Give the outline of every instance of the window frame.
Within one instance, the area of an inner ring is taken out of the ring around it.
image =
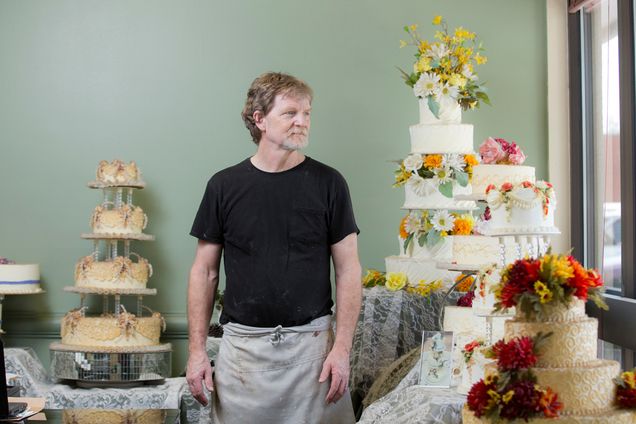
[[[603,311],[588,303],[588,314],[599,318],[599,337],[603,340],[622,347],[625,368],[633,367],[636,348],[636,280],[636,221],[634,213],[636,209],[636,172],[634,165],[636,151],[635,146],[636,124],[636,81],[634,39],[634,0],[617,0],[618,30],[620,107],[621,225],[621,290],[608,289],[605,296],[610,311]],[[585,30],[591,27],[591,15],[582,9],[568,15],[568,43],[570,90],[571,203],[572,207],[571,227],[573,255],[587,267],[598,267],[595,258],[595,249],[599,248],[594,231],[595,216],[594,177],[595,167],[593,149],[593,131],[592,112],[591,51],[591,33]]]

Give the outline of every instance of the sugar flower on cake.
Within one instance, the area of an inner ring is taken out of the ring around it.
[[[457,185],[461,187],[466,187],[472,179],[474,165],[478,163],[476,156],[472,154],[460,154],[450,153],[448,154],[411,154],[401,161],[399,169],[395,171],[395,180],[394,187],[399,187],[407,183],[416,194],[422,196],[430,194],[435,190],[447,197],[452,198],[454,189]]]
[[[618,407],[632,409],[636,408],[636,368],[629,371],[622,372],[618,377],[613,380],[616,385],[616,403]]]
[[[416,242],[420,246],[425,246],[432,248],[442,241],[445,237],[453,235],[465,235],[472,234],[474,219],[470,214],[461,214],[444,210],[433,212],[425,210],[423,211],[413,211],[408,214],[401,220],[399,230],[400,237],[403,241],[405,252],[409,249],[410,244]]]
[[[486,63],[487,59],[483,54],[484,49],[474,33],[462,27],[458,27],[453,31],[449,29],[447,23],[440,15],[433,20],[433,25],[438,28],[435,32],[433,40],[426,40],[421,37],[418,31],[417,25],[410,25],[403,28],[408,35],[408,40],[400,40],[400,46],[405,47],[410,45],[416,48],[415,60],[413,64],[413,71],[408,73],[400,69],[403,78],[407,84],[414,89],[414,93],[418,98],[426,100],[432,113],[439,118],[440,102],[444,99],[450,99],[455,104],[459,104],[463,110],[477,108],[482,103],[491,104],[483,84],[479,82],[475,69],[479,65]]]
[[[514,142],[509,142],[502,138],[497,138],[489,137],[479,146],[479,152],[483,164],[495,164],[520,165],[525,161],[526,157],[525,155],[518,145]]]
[[[550,334],[539,333],[533,338],[527,337],[515,338],[507,342],[501,340],[486,352],[486,356],[496,359],[497,373],[491,373],[485,378],[474,384],[467,396],[467,405],[477,418],[485,417],[495,422],[502,420],[525,420],[542,417],[551,418],[557,417],[563,406],[558,400],[558,396],[548,387],[542,387],[537,384],[537,378],[532,369],[540,352],[541,346]]]
[[[407,285],[408,279],[406,274],[402,272],[390,272],[386,274],[386,281],[385,286],[388,290],[393,291],[401,290]]]
[[[520,259],[509,265],[503,270],[500,283],[493,288],[497,301],[495,305],[495,311],[499,311],[514,307],[521,311],[527,319],[544,319],[552,305],[567,305],[576,298],[586,301],[591,298],[600,308],[608,308],[602,298],[602,290],[603,282],[599,273],[593,269],[586,269],[570,255],[557,255],[550,252],[537,259]]]

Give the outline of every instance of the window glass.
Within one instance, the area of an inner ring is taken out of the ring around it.
[[[619,92],[619,57],[617,19],[617,0],[603,0],[587,13],[591,14],[590,26],[592,62],[591,68],[592,104],[592,123],[593,133],[589,139],[593,144],[594,181],[595,227],[597,245],[595,251],[596,262],[602,271],[607,288],[621,289],[621,222],[620,173],[620,126],[619,113],[620,109]]]

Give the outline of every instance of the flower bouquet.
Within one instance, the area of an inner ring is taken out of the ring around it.
[[[429,281],[421,280],[418,282],[410,282],[406,274],[402,272],[394,272],[384,273],[377,270],[369,269],[362,280],[363,287],[369,288],[377,286],[383,286],[390,291],[395,291],[404,290],[412,294],[417,294],[423,297],[427,297],[443,288],[443,282],[440,280]]]
[[[527,319],[532,318],[545,319],[550,305],[568,305],[575,297],[584,301],[590,298],[601,308],[608,309],[601,295],[603,283],[602,278],[596,270],[585,268],[570,255],[552,255],[550,251],[539,259],[525,259],[517,260],[503,270],[500,283],[493,288],[497,301],[495,305],[495,312],[514,307],[521,311]]]
[[[433,247],[446,237],[452,235],[471,235],[475,222],[474,218],[469,214],[462,214],[449,212],[446,210],[440,210],[432,211],[424,210],[422,211],[412,211],[401,220],[399,231],[400,237],[404,242],[404,250],[406,251],[412,241],[416,240],[421,248],[425,245],[429,248]]]
[[[537,383],[537,379],[531,369],[537,363],[537,356],[542,344],[551,334],[538,333],[534,338],[527,337],[515,338],[506,343],[502,340],[498,341],[485,355],[497,361],[497,372],[489,375],[472,386],[467,398],[467,406],[478,418],[484,416],[494,421],[501,419],[510,420],[525,419],[544,416],[550,418],[557,417],[562,405],[558,400],[557,394],[549,388],[540,387]]]
[[[479,152],[482,164],[522,165],[526,158],[525,154],[515,142],[509,142],[501,138],[495,138],[489,137],[479,146]]]
[[[435,34],[435,41],[431,42],[422,39],[417,31],[417,25],[404,26],[404,30],[409,36],[409,41],[401,40],[400,47],[411,45],[417,49],[412,72],[408,73],[398,67],[407,85],[413,88],[414,93],[418,98],[426,100],[432,113],[439,118],[440,104],[445,104],[450,102],[458,104],[465,110],[477,107],[483,102],[490,105],[490,101],[482,83],[478,83],[478,77],[475,71],[475,66],[487,63],[487,58],[482,55],[483,49],[481,43],[478,43],[475,34],[461,27],[456,28],[453,33],[449,31],[446,21],[440,16],[436,16],[433,20],[433,25],[440,28]]]
[[[453,198],[453,184],[458,184],[462,187],[466,187],[472,178],[473,166],[479,163],[475,155],[451,153],[445,154],[419,154],[415,153],[409,155],[400,163],[400,167],[396,172],[394,187],[398,187],[407,184],[412,188],[414,192],[421,196],[429,195],[437,189],[443,195],[449,198]]]
[[[615,384],[617,385],[616,400],[617,405],[622,408],[636,408],[636,368],[629,371],[623,372],[620,376],[614,379]]]

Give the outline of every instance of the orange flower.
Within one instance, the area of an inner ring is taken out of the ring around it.
[[[462,218],[456,218],[454,222],[454,226],[453,231],[455,235],[470,235],[472,232],[473,223],[468,219]]]
[[[407,231],[406,230],[406,224],[408,216],[408,215],[401,220],[399,228],[399,234],[402,239],[406,239],[408,236],[409,235]]]
[[[464,159],[467,165],[472,166],[476,165],[479,163],[475,156],[476,155],[468,154],[464,156]]]
[[[463,274],[460,274],[455,280],[455,282],[462,280],[462,282],[456,286],[456,290],[459,292],[467,292],[470,288],[475,280],[474,276],[467,276]]]
[[[424,166],[428,168],[434,168],[432,169],[440,168],[442,165],[442,156],[438,154],[433,154],[429,155],[426,155],[425,159],[424,160]]]
[[[486,189],[486,194],[487,194],[492,190],[496,188],[494,184],[489,184]]]
[[[559,411],[563,408],[563,404],[558,401],[558,397],[556,393],[551,390],[550,388],[546,388],[543,392],[539,401],[539,405],[544,414],[544,416],[550,418],[554,418],[559,416]]]
[[[513,187],[512,183],[508,182],[502,184],[500,191],[505,192],[511,191]]]

